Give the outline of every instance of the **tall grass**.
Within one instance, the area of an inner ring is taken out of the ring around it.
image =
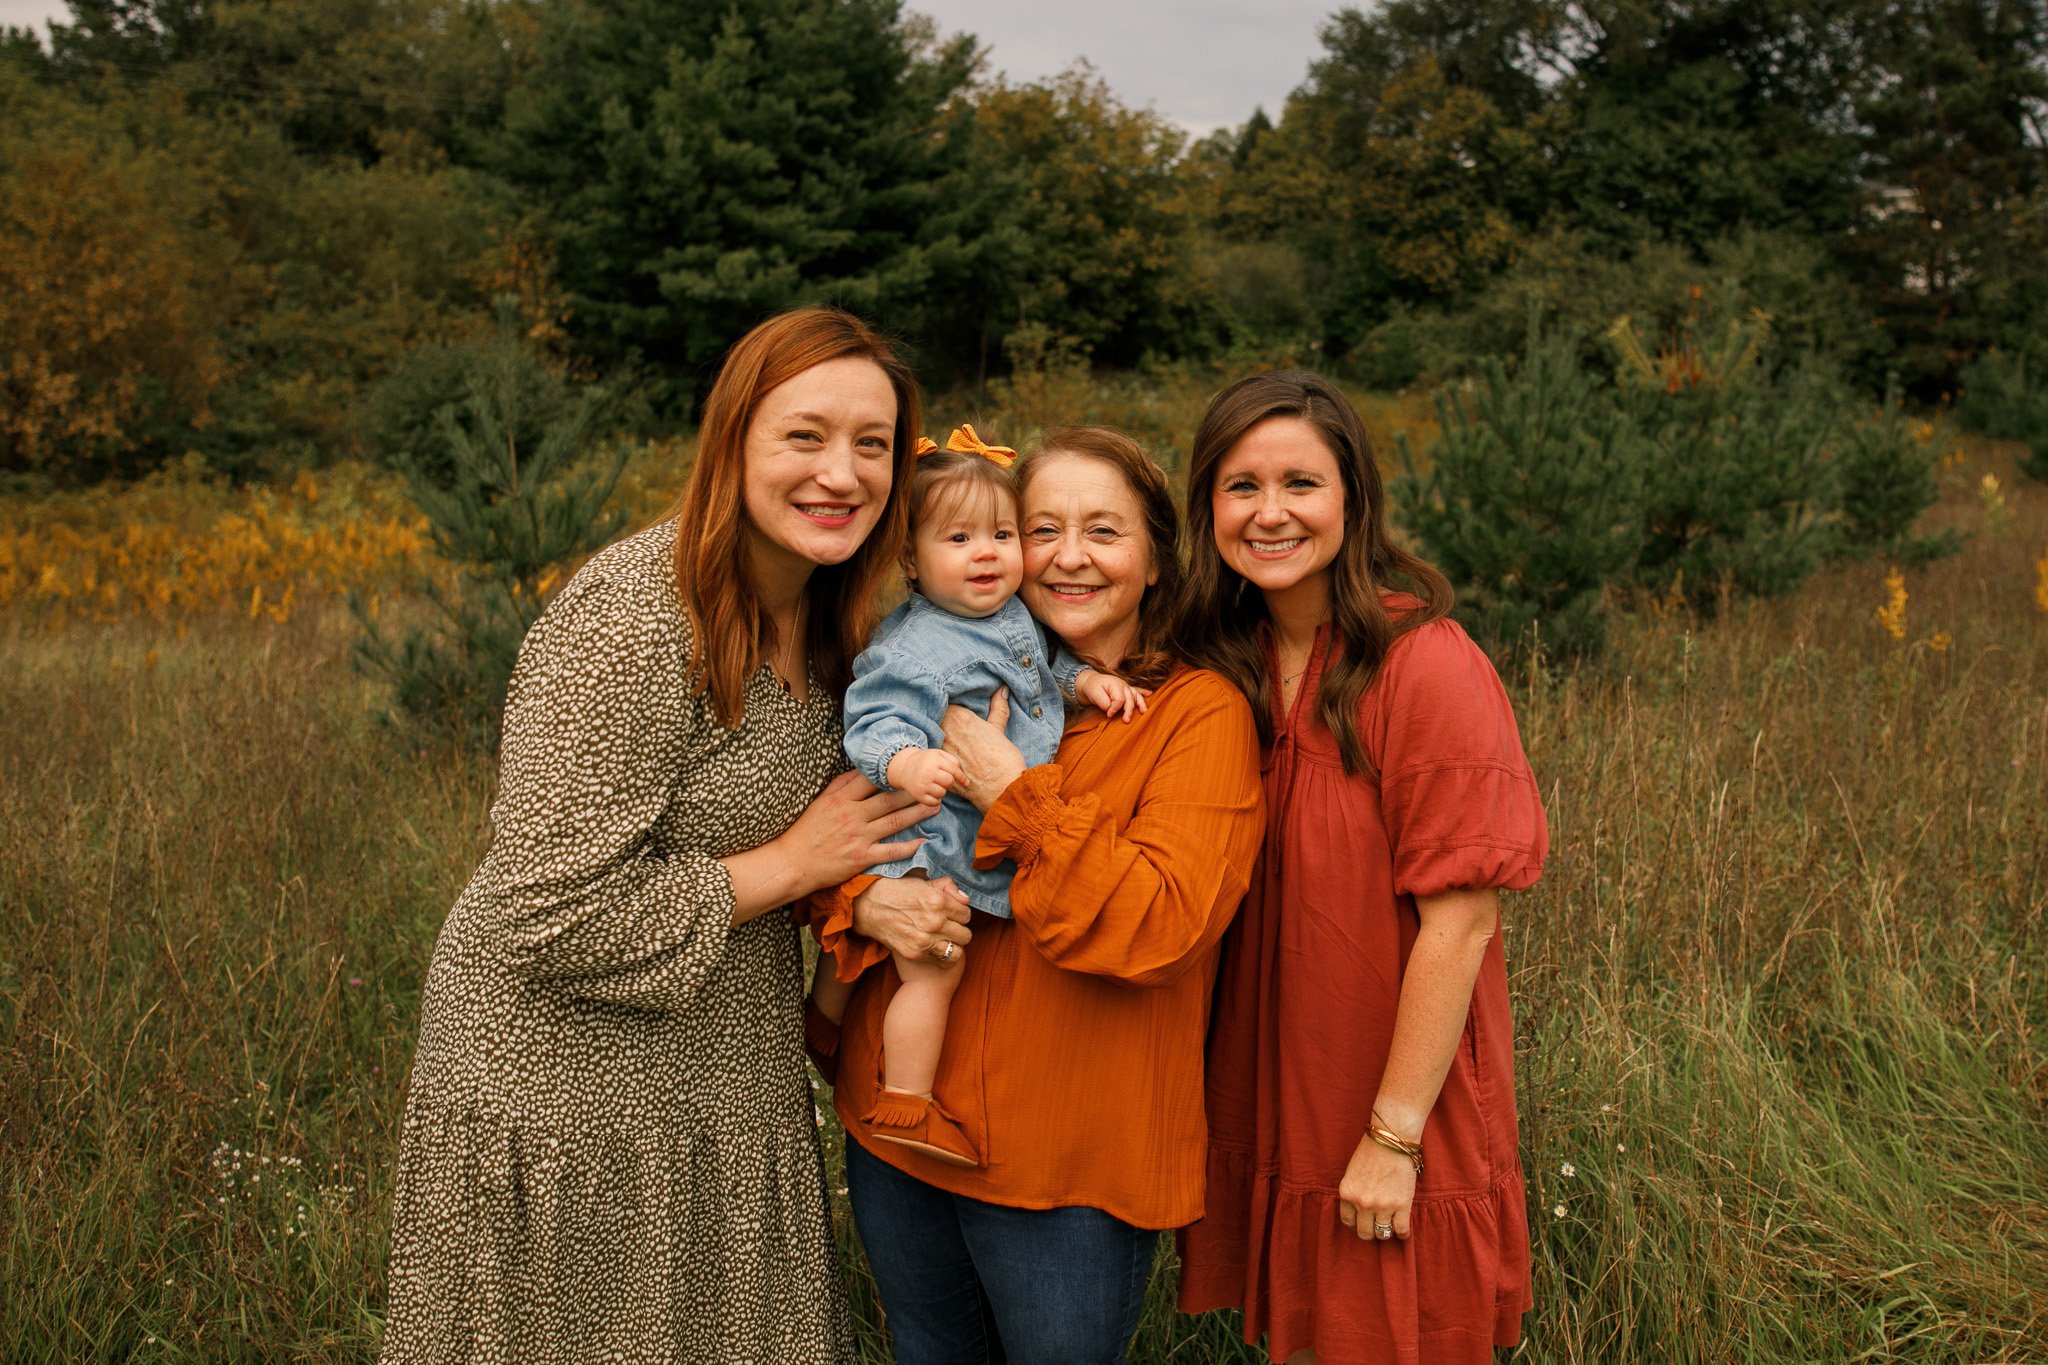
[[[1989,469],[2012,485],[2009,454],[1975,446],[1938,515],[1978,534],[1957,558],[1908,570],[1905,639],[1880,628],[1884,564],[1835,567],[1783,602],[1731,604],[1709,621],[1644,605],[1598,668],[1509,679],[1553,821],[1555,852],[1543,882],[1506,907],[1538,1296],[1522,1357],[1539,1361],[2048,1360],[2048,620],[2032,593],[2048,543],[2048,496],[2022,487],[1988,528],[1975,481]],[[182,637],[144,618],[100,626],[0,619],[0,1357],[3,1360],[365,1360],[379,1337],[389,1174],[423,971],[440,919],[483,847],[489,763],[426,749],[370,721],[371,701],[345,663],[350,624],[324,604],[280,623],[228,615],[196,621]],[[1141,1361],[1257,1360],[1224,1317],[1175,1318],[1165,1253],[1134,1356]],[[866,1359],[887,1359],[885,1331],[843,1207],[837,1211]]]

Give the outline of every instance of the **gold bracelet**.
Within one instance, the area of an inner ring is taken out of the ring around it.
[[[1423,1170],[1423,1151],[1420,1143],[1407,1141],[1387,1127],[1375,1112],[1368,1134],[1376,1144],[1404,1156],[1412,1162],[1415,1176],[1419,1177]]]

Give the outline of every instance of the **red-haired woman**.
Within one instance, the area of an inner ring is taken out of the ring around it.
[[[676,515],[597,554],[553,600],[526,638],[508,697],[491,847],[442,928],[425,988],[421,1036],[407,1102],[394,1199],[386,1362],[623,1359],[837,1362],[851,1355],[802,1050],[802,954],[796,928],[778,908],[913,848],[896,837],[923,815],[918,804],[842,774],[837,711],[853,659],[875,621],[875,591],[900,554],[919,400],[913,377],[886,341],[844,312],[803,309],[766,321],[733,347],[705,407],[697,460]]]
[[[1390,539],[1379,477],[1361,419],[1339,391],[1315,375],[1282,372],[1243,379],[1213,400],[1196,434],[1187,495],[1193,556],[1182,640],[1197,660],[1234,681],[1252,701],[1265,751],[1267,838],[1250,894],[1224,948],[1205,1075],[1211,1140],[1205,1217],[1183,1233],[1182,1309],[1243,1307],[1247,1340],[1266,1334],[1275,1359],[1345,1365],[1387,1362],[1491,1362],[1494,1346],[1514,1344],[1530,1301],[1528,1240],[1514,1101],[1512,1034],[1496,891],[1531,885],[1547,850],[1546,822],[1508,701],[1488,660],[1446,615],[1452,595],[1442,575]]]

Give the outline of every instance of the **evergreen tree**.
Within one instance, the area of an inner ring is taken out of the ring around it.
[[[952,335],[979,279],[991,205],[959,172],[964,149],[952,102],[972,69],[972,47],[965,38],[932,53],[920,51],[894,0],[751,0],[717,7],[674,0],[565,0],[542,7],[534,67],[513,99],[491,163],[552,231],[578,326],[600,354],[642,357],[672,399],[688,400],[709,383],[711,361],[764,314],[803,302],[832,301],[906,325],[922,339]]]
[[[519,645],[569,563],[606,543],[619,530],[621,515],[604,509],[624,467],[624,446],[598,457],[589,449],[589,432],[602,395],[587,390],[575,407],[542,420],[537,442],[521,439],[535,426],[514,300],[500,300],[498,343],[476,357],[462,402],[441,407],[435,416],[447,454],[445,467],[401,460],[440,557],[454,569],[448,579],[425,579],[420,586],[439,618],[394,637],[380,624],[371,605],[351,600],[363,630],[355,650],[360,665],[389,684],[398,707],[434,733],[478,745],[493,742]]]
[[[1889,78],[1874,83],[1859,107],[1874,193],[1868,218],[1850,244],[1869,296],[1897,335],[1908,384],[1928,399],[1952,386],[1956,362],[1991,345],[2020,343],[2048,332],[2038,314],[2048,277],[2048,64],[2048,0],[1911,0],[1889,7],[1873,55]]]
[[[1470,395],[1447,388],[1437,396],[1442,434],[1428,445],[1426,470],[1419,470],[1404,436],[1399,442],[1404,467],[1391,492],[1403,522],[1458,588],[1460,617],[1477,638],[1497,648],[1536,643],[1553,654],[1571,656],[1597,652],[1605,636],[1600,597],[1606,584],[1632,572],[1643,540],[1641,517],[1646,454],[1640,433],[1601,381],[1580,364],[1574,339],[1543,335],[1532,325],[1520,364],[1512,374],[1499,359],[1487,361]]]
[[[1760,314],[1710,330],[1695,317],[1653,356],[1646,352],[1627,317],[1620,319],[1609,332],[1620,359],[1619,397],[1643,433],[1649,449],[1644,506],[1645,537],[1637,575],[1647,587],[1684,592],[1698,605],[1709,605],[1725,586],[1742,595],[1769,596],[1789,591],[1818,567],[1835,541],[1832,523],[1841,495],[1830,451],[1842,414],[1842,397],[1831,375],[1810,359],[1782,371],[1763,363],[1770,319]]]

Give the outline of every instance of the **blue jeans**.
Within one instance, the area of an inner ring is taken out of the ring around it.
[[[880,1161],[849,1139],[846,1145],[847,1176],[853,1216],[880,1293],[900,1365],[1117,1365],[1123,1361],[1142,1309],[1158,1236],[1095,1208],[1017,1209],[952,1194],[925,1184]]]

